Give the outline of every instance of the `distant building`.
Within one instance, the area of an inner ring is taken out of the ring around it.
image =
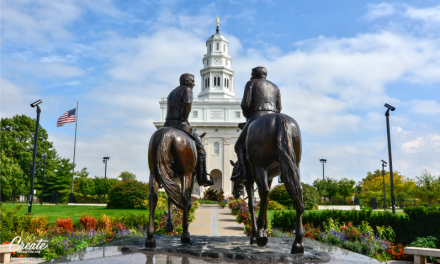
[[[234,150],[235,143],[241,131],[238,127],[238,124],[247,120],[242,116],[241,105],[241,99],[236,99],[233,88],[233,82],[234,72],[232,69],[232,58],[228,55],[229,45],[228,40],[218,31],[207,39],[206,43],[207,51],[202,60],[204,66],[200,71],[201,79],[200,92],[194,100],[189,118],[190,125],[194,128],[199,135],[207,132],[202,141],[207,152],[207,170],[213,177],[215,184],[213,188],[217,190],[222,188],[226,196],[231,195],[231,183],[230,179],[232,171],[230,160],[236,161],[237,157]],[[167,98],[162,98],[160,102],[161,114],[161,120],[153,123],[157,128],[161,128],[165,121],[167,110]],[[196,182],[193,191],[193,195],[198,196],[203,195],[203,189]],[[197,85],[194,89],[198,89]]]

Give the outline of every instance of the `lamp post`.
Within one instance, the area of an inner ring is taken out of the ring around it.
[[[323,180],[325,180],[324,173],[324,164],[325,164],[327,160],[325,159],[320,159],[321,164],[322,162],[323,168]],[[324,198],[324,203],[325,201],[325,196]]]
[[[321,164],[322,162],[323,168],[323,181],[325,179],[324,174],[324,164],[325,164],[327,160],[325,159],[320,159]]]
[[[106,178],[107,165],[107,161],[111,158],[109,157],[103,157],[103,163],[105,166],[105,180]],[[106,200],[105,196],[105,192],[104,195],[104,202]]]
[[[37,148],[38,138],[39,122],[41,110],[39,106],[42,102],[43,101],[39,100],[29,105],[32,107],[37,107],[37,113],[36,128],[34,138],[33,160],[32,167],[31,175],[30,190],[28,212],[29,216],[31,214],[34,191],[33,189],[34,187],[35,167]]]
[[[387,162],[383,160],[381,160],[382,162],[382,168],[383,184],[383,192],[384,198],[383,205],[384,211],[386,207],[385,201],[386,197],[385,192],[385,180],[384,182],[385,173],[384,169],[387,165],[386,166]]]
[[[42,185],[42,189],[40,197],[40,203],[42,206],[43,201],[43,197],[44,185],[45,167],[46,163],[46,159],[47,153],[45,153],[42,155],[44,158],[44,163],[43,174]]]
[[[395,109],[396,108],[388,104],[383,105],[387,108],[385,115],[386,117],[387,128],[388,148],[390,172],[391,193],[392,209],[393,214],[395,215],[395,198],[394,193],[393,174],[392,160],[391,143],[390,135],[389,118],[389,110],[394,111]]]

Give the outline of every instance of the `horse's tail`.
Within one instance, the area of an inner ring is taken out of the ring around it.
[[[276,119],[277,131],[277,143],[279,151],[279,161],[281,173],[282,180],[284,183],[288,192],[293,200],[299,213],[304,214],[305,210],[303,202],[303,192],[300,179],[300,174],[299,169],[296,163],[296,156],[294,151],[294,147],[292,137],[291,125],[289,121],[285,116],[281,115],[277,115]]]
[[[172,159],[170,149],[173,139],[171,134],[165,133],[160,133],[158,139],[159,143],[156,150],[156,164],[158,173],[155,174],[156,181],[160,183],[164,188],[169,197],[178,208],[184,210],[184,206],[183,199],[180,189],[179,185],[175,182],[174,177],[174,172],[171,167]]]

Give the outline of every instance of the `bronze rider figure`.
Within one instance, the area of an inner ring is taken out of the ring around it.
[[[214,185],[213,181],[208,179],[206,175],[209,175],[206,170],[206,152],[200,139],[196,132],[194,132],[188,121],[188,117],[191,110],[193,99],[193,92],[192,90],[195,85],[194,76],[188,73],[180,75],[180,85],[170,93],[167,99],[167,111],[166,120],[163,127],[174,127],[184,131],[192,137],[195,141],[197,150],[198,158],[196,167],[197,181],[200,186],[205,186]]]
[[[241,104],[244,117],[246,117],[247,121],[235,145],[235,151],[237,155],[241,173],[231,177],[231,181],[243,181],[248,179],[246,164],[246,157],[245,142],[249,125],[259,117],[272,113],[280,113],[282,108],[281,105],[281,97],[279,89],[275,84],[266,79],[267,75],[267,71],[265,67],[257,67],[252,69],[252,75],[251,80],[246,83],[244,94]]]

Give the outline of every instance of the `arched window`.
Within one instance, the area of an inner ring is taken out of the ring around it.
[[[210,78],[208,76],[208,88],[210,85]]]
[[[226,86],[227,86],[227,82],[225,77],[224,84]]]
[[[216,142],[214,144],[214,154],[217,155],[219,154],[219,144],[220,143]]]
[[[229,79],[227,79],[227,87],[229,87]]]
[[[208,79],[205,79],[205,87],[209,86],[208,85]]]
[[[211,43],[209,46],[209,52],[211,52]]]
[[[217,85],[220,86],[220,77],[217,77]]]
[[[217,86],[217,79],[218,78],[214,77],[214,86]]]
[[[219,50],[219,43],[217,43],[217,50]]]

